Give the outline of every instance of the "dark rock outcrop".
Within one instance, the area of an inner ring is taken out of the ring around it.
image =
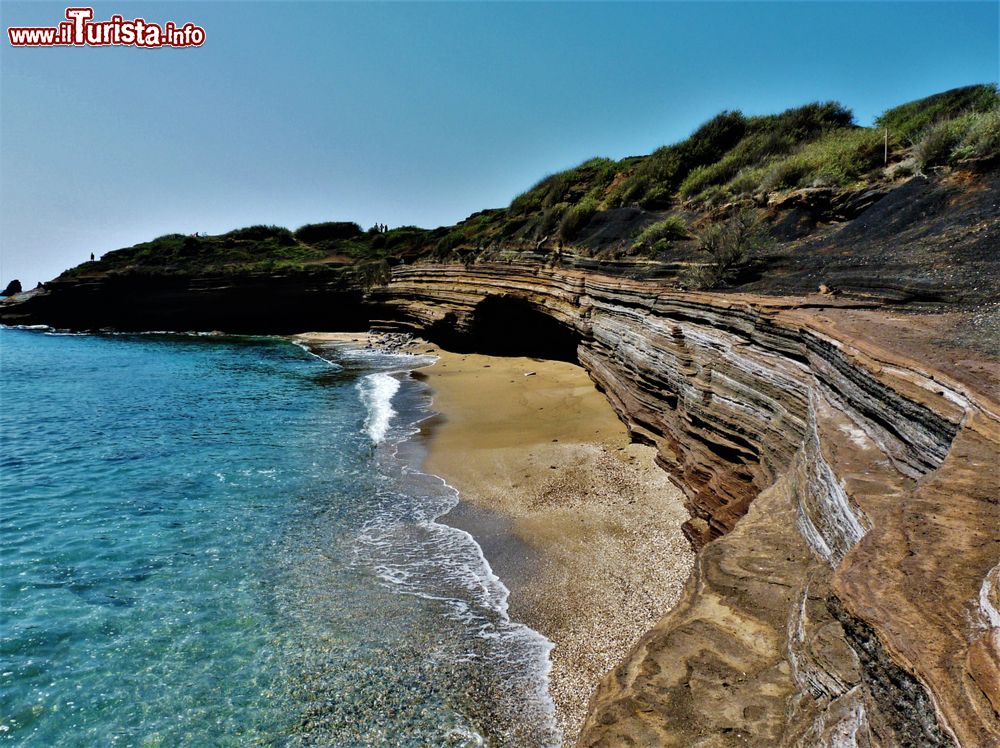
[[[1,295],[9,297],[18,294],[22,292],[22,285],[18,279],[14,279],[9,282]]]
[[[218,330],[237,333],[290,333],[310,329],[333,329],[349,331],[367,329],[371,310],[364,299],[364,291],[353,278],[337,269],[318,269],[310,272],[222,274],[197,276],[137,274],[55,279],[24,302],[0,306],[0,322],[7,324],[44,324],[59,328],[86,330],[112,329],[126,331],[161,330]]]

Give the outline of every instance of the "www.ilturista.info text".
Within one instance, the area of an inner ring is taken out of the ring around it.
[[[153,48],[164,47],[196,47],[204,44],[206,36],[205,29],[190,22],[180,25],[170,22],[162,24],[148,22],[141,18],[126,20],[121,15],[112,15],[109,21],[93,22],[93,8],[66,8],[65,15],[67,20],[51,27],[11,27],[7,29],[10,45],[15,46],[43,47],[48,46],[108,46],[115,45]]]

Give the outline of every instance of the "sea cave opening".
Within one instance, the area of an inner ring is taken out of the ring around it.
[[[522,356],[578,363],[577,349],[580,339],[576,331],[525,300],[516,297],[496,295],[487,297],[475,306],[469,330],[469,347],[479,353],[502,356]]]

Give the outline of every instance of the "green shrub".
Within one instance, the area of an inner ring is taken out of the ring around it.
[[[774,241],[760,217],[752,209],[743,209],[726,222],[710,224],[697,235],[699,249],[709,254],[709,260],[706,264],[691,269],[684,274],[681,281],[688,287],[701,290],[711,289],[738,281],[742,276],[758,264],[763,253],[771,247]]]
[[[884,157],[884,147],[881,135],[875,130],[858,128],[830,132],[815,141],[806,144],[792,154],[773,161],[760,186],[761,190],[765,191],[813,186],[848,186],[861,180],[883,165]]]
[[[609,205],[618,206],[636,203],[647,209],[661,209],[669,206],[678,187],[691,170],[717,161],[740,140],[746,130],[746,120],[741,113],[727,111],[718,115],[702,125],[686,140],[674,145],[661,147],[639,162],[632,174],[618,185],[608,200]]]
[[[961,141],[964,133],[966,117],[940,121],[927,129],[914,147],[914,155],[918,165],[921,169],[946,164],[950,161],[952,153]]]
[[[754,118],[750,123],[752,128],[770,131],[795,143],[799,143],[815,137],[829,130],[850,127],[854,122],[853,112],[838,102],[815,102],[799,107],[789,109],[777,115]]]
[[[672,204],[674,197],[674,191],[669,183],[654,184],[645,185],[640,195],[636,201],[643,208],[647,210],[658,210],[667,208]]]
[[[670,240],[686,239],[689,231],[686,223],[680,216],[672,215],[647,227],[637,237],[631,246],[634,251],[655,252],[668,249]]]
[[[392,252],[400,252],[416,250],[430,242],[432,232],[415,226],[404,226],[391,229],[385,233],[385,250]]]
[[[543,210],[540,216],[538,216],[534,223],[534,229],[531,233],[531,238],[536,239],[541,239],[551,236],[558,228],[566,212],[570,207],[568,203],[559,203]]]
[[[518,215],[526,215],[535,211],[541,207],[543,192],[540,188],[540,184],[514,197],[509,207],[509,211],[513,214]]]
[[[805,182],[807,178],[813,173],[813,167],[805,158],[793,157],[782,159],[773,164],[765,173],[759,187],[760,191],[769,192],[776,190],[796,187]]]
[[[696,166],[711,163],[720,159],[742,139],[747,130],[747,120],[739,111],[724,111],[701,125],[687,140],[680,142],[677,147],[682,168],[689,170]]]
[[[683,197],[689,198],[703,192],[710,187],[725,184],[734,179],[741,172],[758,164],[770,154],[764,153],[758,153],[755,148],[749,153],[743,149],[743,143],[718,162],[705,166],[699,167],[691,172],[680,186],[679,191]],[[748,141],[757,141],[759,138],[748,138]]]
[[[825,133],[838,132],[850,127],[854,117],[851,112],[836,102],[810,104],[789,110],[777,115],[750,118],[747,122],[747,134],[727,153],[719,160],[692,170],[680,185],[678,191],[683,197],[690,198],[697,196],[700,201],[704,201],[704,193],[712,186],[727,184],[749,170],[755,170],[773,158],[793,151],[798,146],[818,138],[822,139]],[[754,190],[744,177],[738,191],[731,185],[726,192],[740,194]]]
[[[364,233],[358,223],[350,222],[325,222],[314,224],[308,224],[301,227],[294,233],[294,237],[303,243],[312,244],[323,241],[340,241],[359,237]]]
[[[727,181],[730,175],[724,165],[724,160],[709,166],[700,166],[690,172],[680,186],[679,191],[684,197],[691,197],[703,191],[709,186]]]
[[[459,231],[451,231],[439,240],[435,245],[432,255],[433,258],[439,261],[449,259],[455,256],[455,250],[467,242],[467,238],[463,232]]]
[[[733,197],[725,185],[712,185],[699,194],[696,198],[696,202],[700,203],[704,208],[711,208],[723,205],[730,201]]]
[[[221,236],[224,239],[229,239],[241,241],[262,241],[270,239],[274,239],[277,243],[286,245],[295,244],[292,234],[287,228],[275,226],[263,225],[252,226],[233,230]]]
[[[756,193],[761,191],[765,180],[771,170],[771,161],[766,161],[763,165],[754,167],[747,167],[741,170],[726,186],[729,192],[734,196],[742,196]]]
[[[972,117],[961,141],[953,152],[952,159],[957,160],[973,158],[990,158],[1000,154],[1000,107],[991,111],[977,114]]]
[[[391,269],[388,263],[384,260],[373,261],[361,263],[353,268],[354,275],[358,282],[365,291],[369,291],[376,287],[386,285],[391,277]]]
[[[516,215],[525,215],[566,202],[571,203],[576,202],[586,195],[592,195],[599,199],[615,177],[619,170],[619,164],[611,159],[603,158],[593,158],[571,169],[546,176],[527,191],[515,197],[510,206],[509,213]]]
[[[996,83],[989,83],[956,88],[914,101],[889,109],[876,119],[876,127],[889,129],[891,137],[897,142],[904,143],[920,140],[929,127],[938,122],[956,117],[966,113],[985,112],[1000,107],[1000,96]]]
[[[940,121],[928,128],[913,148],[918,167],[923,168],[944,165],[971,158],[988,158],[1000,154],[1000,108],[985,112],[974,112],[950,119]]]
[[[591,219],[598,209],[598,202],[592,197],[587,197],[565,211],[559,225],[559,238],[564,241],[571,241],[577,237],[580,231]]]

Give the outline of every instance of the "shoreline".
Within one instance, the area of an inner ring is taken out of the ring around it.
[[[459,492],[459,504],[437,520],[471,533],[493,570],[509,591],[509,617],[539,632],[553,643],[549,687],[565,746],[574,744],[586,714],[589,700],[603,675],[625,658],[630,649],[679,599],[694,562],[694,554],[679,527],[688,516],[679,491],[653,462],[654,448],[632,443],[624,425],[581,367],[566,362],[452,353],[417,338],[402,351],[436,356],[436,362],[409,372],[430,387],[435,415],[423,424],[419,436],[427,449],[423,471],[439,476]],[[363,333],[306,333],[289,338],[301,342],[328,342],[361,347],[378,347],[380,336]]]
[[[694,553],[679,527],[688,516],[679,491],[653,462],[654,448],[632,443],[623,424],[580,366],[564,362],[451,353],[420,343],[421,353],[432,348],[439,361],[418,371],[431,388],[437,418],[425,435],[429,448],[424,470],[442,477],[459,491],[460,504],[440,520],[472,533],[495,572],[509,589],[510,618],[527,624],[553,642],[550,690],[566,745],[574,744],[599,681],[679,599],[694,562]]]

